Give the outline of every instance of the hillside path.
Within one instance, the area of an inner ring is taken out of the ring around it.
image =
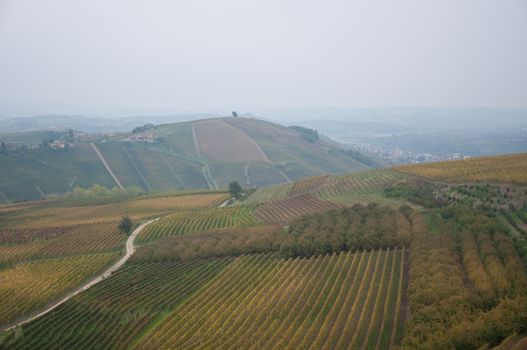
[[[98,283],[111,276],[112,273],[116,271],[125,264],[126,261],[134,254],[135,250],[134,241],[137,235],[149,224],[160,219],[156,218],[142,224],[134,230],[127,240],[126,245],[126,253],[121,259],[97,276],[79,287],[51,305],[44,310],[36,314],[3,329],[0,329],[0,333],[11,330],[28,323],[43,316],[56,308],[70,299],[74,296],[88,289]]]
[[[124,188],[117,177],[116,176],[111,169],[103,156],[97,147],[94,143],[90,143],[90,144],[95,151],[101,161],[105,167],[106,169],[120,189],[123,190]]]
[[[206,163],[202,165],[201,166],[202,173],[209,187],[209,189],[213,190],[215,189],[219,189],[219,187],[215,179],[213,178],[209,168],[208,163]],[[201,155],[201,154],[197,137],[194,125],[195,124],[191,123],[191,128],[193,140],[195,151],[199,159],[206,161],[205,160]]]

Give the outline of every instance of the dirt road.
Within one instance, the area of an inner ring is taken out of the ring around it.
[[[154,219],[142,224],[134,230],[127,240],[126,245],[126,253],[121,259],[97,276],[79,287],[51,305],[44,310],[36,314],[3,329],[0,329],[0,333],[10,330],[28,323],[43,316],[56,308],[70,299],[74,296],[88,289],[94,285],[109,277],[114,272],[124,265],[127,260],[134,254],[135,250],[134,241],[137,235],[149,224],[159,219]]]

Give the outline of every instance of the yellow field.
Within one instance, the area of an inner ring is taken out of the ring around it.
[[[194,124],[195,129],[201,154],[210,161],[225,161],[230,162],[251,161],[263,161],[267,163],[268,159],[255,142],[243,132],[221,120],[207,120],[195,123]]]
[[[473,158],[464,160],[431,163],[404,165],[393,168],[398,171],[423,177],[434,180],[441,180],[455,182],[478,182],[482,181],[499,182],[509,182],[521,184],[527,184],[527,153],[490,157]]]
[[[9,220],[9,226],[21,228],[35,228],[83,224],[104,221],[116,220],[124,215],[128,215],[134,219],[140,219],[183,209],[192,209],[210,206],[220,202],[227,198],[227,195],[223,193],[212,193],[210,194],[170,195],[159,197],[127,200],[122,202],[101,205],[65,206],[55,207],[36,205],[13,212]]]
[[[117,258],[118,253],[108,253],[104,254],[88,255],[58,259],[37,261],[19,264],[14,267],[0,270],[0,325],[7,324],[28,313],[42,308],[51,300],[65,293],[103,268]]]

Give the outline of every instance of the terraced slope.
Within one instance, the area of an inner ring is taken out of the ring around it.
[[[348,253],[305,259],[278,260],[271,257],[258,255],[239,258],[229,266],[204,288],[197,292],[184,304],[178,307],[138,342],[136,349],[200,349],[204,348],[227,349],[287,349],[354,348],[385,349],[399,342],[405,315],[401,306],[405,285],[405,255],[403,250]]]

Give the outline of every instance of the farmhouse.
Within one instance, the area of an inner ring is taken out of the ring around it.
[[[49,147],[56,150],[60,149],[64,149],[66,145],[65,146],[65,142],[57,140],[56,140],[49,144]]]

